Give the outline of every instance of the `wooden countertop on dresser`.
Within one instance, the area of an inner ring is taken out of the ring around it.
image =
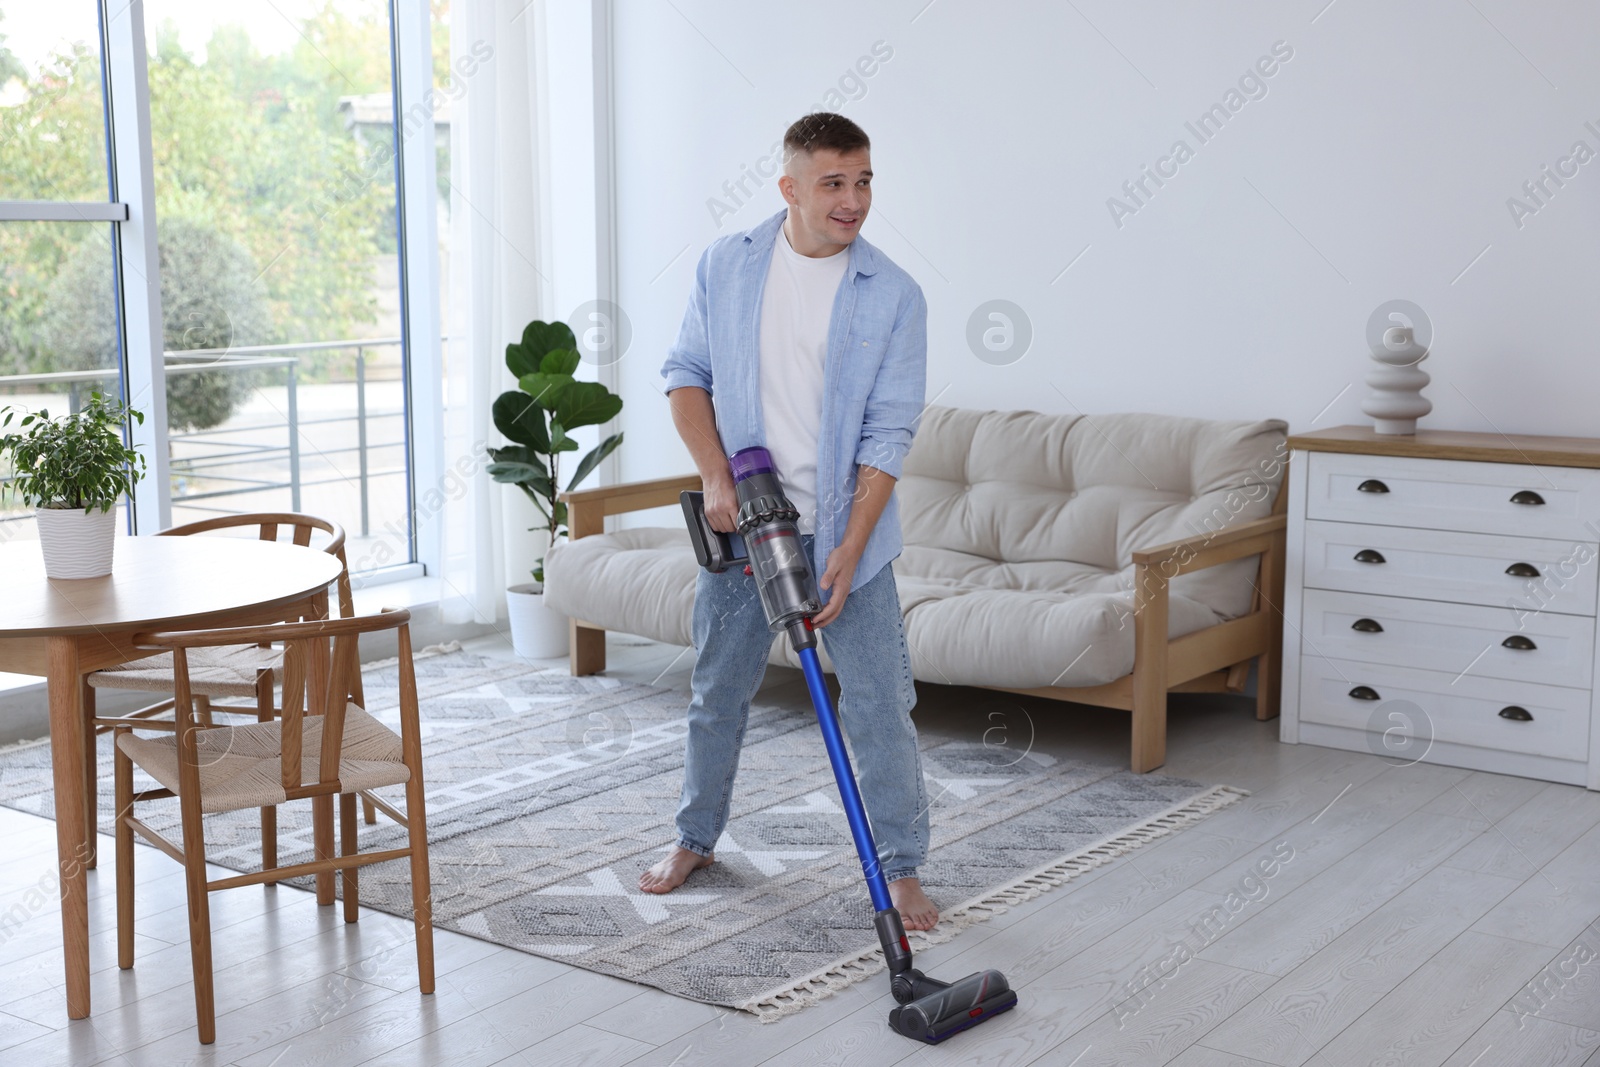
[[[1378,434],[1370,427],[1348,425],[1288,436],[1287,444],[1290,449],[1312,451],[1589,468],[1600,468],[1600,439],[1581,437],[1507,434],[1429,429],[1419,429],[1415,435]]]

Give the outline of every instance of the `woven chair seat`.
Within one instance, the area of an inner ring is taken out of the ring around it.
[[[256,695],[257,673],[262,670],[278,670],[282,660],[282,650],[251,645],[193,648],[188,654],[191,690],[196,696],[217,697],[252,697]],[[163,653],[155,656],[126,663],[116,667],[91,673],[87,680],[92,687],[172,693],[175,687],[175,670],[172,653]]]
[[[201,730],[196,733],[202,813],[214,813],[282,804],[286,799],[281,770],[282,720]],[[347,708],[338,778],[345,793],[405,783],[409,778],[400,737],[352,702]],[[145,738],[130,733],[120,736],[116,744],[132,761],[174,794],[180,791],[179,766],[176,734]],[[320,716],[306,716],[303,721],[302,754],[302,783],[317,783],[324,719]]]

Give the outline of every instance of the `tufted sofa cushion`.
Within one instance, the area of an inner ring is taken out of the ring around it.
[[[1144,414],[1092,416],[934,408],[928,408],[897,488],[906,550],[898,572],[971,587],[1075,593],[1132,590],[1132,551],[1267,516],[1271,508],[1287,427],[1282,421],[1228,422]],[[1248,559],[1178,577],[1172,589],[1226,619],[1249,611],[1256,560]]]
[[[1092,686],[1113,681],[1131,672],[1134,657],[1132,552],[1268,515],[1279,481],[1286,427],[1282,421],[1224,422],[1161,415],[1051,415],[929,407],[897,485],[905,548],[894,566],[915,677],[926,681],[1019,688]],[[1169,596],[1169,638],[1191,633],[1250,610],[1257,560],[1249,558],[1176,578]],[[772,658],[797,667],[797,658],[780,642]]]
[[[1086,416],[928,408],[897,486],[905,547],[894,567],[915,677],[924,681],[1019,688],[1097,686],[1127,675],[1134,665],[1132,552],[1268,515],[1279,481],[1286,427],[1282,421],[1228,422],[1148,414]],[[598,626],[688,645],[696,569],[685,530],[632,528],[555,546],[546,561],[550,607]],[[1250,611],[1257,560],[1252,557],[1175,578],[1169,600],[1169,637],[1181,636]],[[770,661],[799,666],[786,641],[775,641]]]

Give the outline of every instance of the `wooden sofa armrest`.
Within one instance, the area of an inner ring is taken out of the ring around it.
[[[1138,567],[1158,569],[1160,576],[1169,579],[1179,575],[1266,551],[1286,543],[1286,516],[1278,514],[1240,524],[1212,533],[1203,533],[1132,553],[1132,560]]]
[[[703,487],[699,474],[692,474],[618,484],[609,486],[561,493],[558,499],[567,504],[569,536],[573,539],[603,532],[605,516],[677,504],[682,490],[698,491]]]
[[[1204,533],[1132,553],[1134,565],[1134,622],[1135,660],[1132,678],[1133,732],[1132,768],[1141,774],[1165,762],[1167,692],[1172,686],[1214,669],[1231,666],[1258,655],[1257,719],[1266,720],[1278,714],[1278,690],[1281,653],[1281,630],[1274,615],[1281,601],[1287,518],[1281,512],[1212,533]],[[1249,614],[1169,642],[1169,583],[1175,576],[1253,555],[1262,556],[1254,607]]]

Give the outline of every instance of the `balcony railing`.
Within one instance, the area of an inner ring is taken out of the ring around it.
[[[281,379],[255,389],[257,399],[266,399],[273,416],[244,418],[238,410],[214,428],[169,433],[173,506],[228,513],[226,498],[288,490],[290,509],[301,511],[303,489],[354,481],[359,493],[359,537],[369,537],[372,523],[372,480],[406,473],[404,407],[393,403],[369,404],[369,375],[376,353],[401,345],[396,337],[165,352],[165,371],[169,378],[200,372],[261,375]],[[76,412],[88,394],[118,380],[115,369],[0,376],[0,394],[65,394],[70,411]],[[301,391],[307,388],[354,385],[354,411],[303,415]],[[393,360],[394,375],[383,365],[376,381],[398,381],[399,362]],[[354,354],[349,367],[335,367],[327,357],[342,353]],[[281,408],[263,390],[279,384],[284,390]],[[356,474],[352,480],[341,459],[355,456]],[[0,515],[0,523],[21,521],[26,514]],[[315,470],[308,472],[308,447]]]

